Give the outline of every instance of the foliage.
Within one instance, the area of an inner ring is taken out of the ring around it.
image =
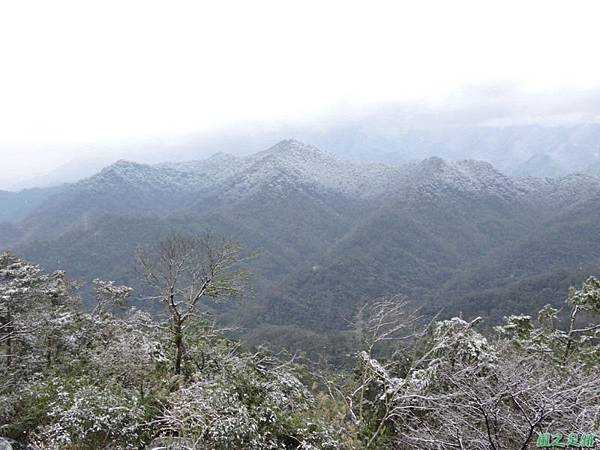
[[[499,329],[501,337],[493,340],[487,339],[475,329],[479,319],[468,322],[459,318],[432,322],[421,332],[411,330],[412,318],[398,310],[396,304],[376,303],[368,307],[366,327],[377,331],[360,352],[354,379],[338,388],[336,383],[329,383],[330,398],[343,404],[354,425],[355,436],[365,448],[424,449],[495,449],[504,448],[527,449],[538,433],[562,430],[594,432],[600,428],[600,378],[598,328],[598,279],[590,278],[578,289],[570,289],[566,303],[571,309],[568,326],[563,332],[558,326],[557,311],[551,307],[543,308],[539,316],[539,326],[535,325],[529,316],[515,315],[507,318],[507,324]],[[397,337],[398,347],[385,358],[373,359],[374,343],[382,342],[391,330],[402,331]],[[582,311],[589,313],[585,325],[577,325],[578,314]],[[365,328],[364,318],[360,316],[361,328]]]
[[[96,306],[88,312],[80,308],[75,285],[61,272],[47,274],[38,267],[9,254],[0,255],[0,434],[25,442],[41,450],[67,449],[96,450],[144,448],[154,441],[173,449],[312,449],[364,450],[369,449],[527,449],[540,433],[560,431],[597,432],[600,426],[600,377],[599,352],[600,281],[591,277],[579,288],[569,290],[565,313],[551,306],[543,307],[536,320],[526,315],[510,315],[495,335],[483,335],[480,319],[435,319],[428,323],[402,297],[382,298],[367,303],[359,312],[344,344],[355,347],[355,367],[351,373],[300,364],[298,354],[285,362],[263,349],[253,352],[243,351],[240,343],[225,337],[201,312],[193,308],[181,332],[183,347],[180,370],[176,370],[177,351],[173,346],[172,317],[162,322],[139,310],[125,308],[132,290],[111,281],[94,281]],[[181,284],[178,301],[185,302],[186,285]]]
[[[560,327],[559,310],[549,305],[541,309],[538,315],[539,326],[535,328],[531,316],[511,316],[505,319],[506,324],[496,328],[503,335],[509,336],[516,346],[551,360],[556,364],[563,366],[571,364],[579,364],[600,366],[600,348],[597,344],[600,337],[600,280],[590,276],[579,289],[571,288],[564,305],[569,308],[567,319],[568,323],[566,327]]]
[[[222,362],[220,370],[212,373],[199,372],[192,383],[174,393],[169,399],[167,408],[160,420],[162,430],[168,433],[174,433],[191,441],[204,443],[215,449],[243,448],[248,449],[286,449],[290,448],[311,449],[336,449],[338,445],[327,426],[313,415],[314,399],[305,386],[291,373],[269,358],[257,355],[243,357],[233,356]]]
[[[62,379],[48,381],[52,386],[52,395],[44,420],[45,424],[38,427],[35,434],[39,444],[49,448],[72,448],[86,449],[111,448],[133,449],[138,448],[144,429],[145,411],[139,399],[116,385],[107,384],[100,387],[81,378],[70,385],[65,386]],[[50,392],[46,386],[45,393]]]
[[[338,447],[334,432],[314,410],[315,398],[293,372],[293,366],[280,363],[266,353],[248,354],[242,352],[238,344],[225,338],[210,323],[194,312],[182,332],[186,343],[181,374],[173,370],[176,353],[169,351],[172,341],[171,322],[157,322],[147,314],[136,310],[123,311],[123,303],[131,293],[129,288],[100,280],[95,281],[97,305],[90,313],[79,310],[74,292],[67,289],[68,282],[62,273],[47,275],[37,267],[6,253],[1,259],[3,322],[0,344],[11,351],[0,360],[3,377],[0,394],[2,402],[0,433],[28,442],[41,449],[119,449],[138,448],[156,438],[181,438],[178,445],[193,439],[193,448],[208,446],[212,448],[334,449]]]

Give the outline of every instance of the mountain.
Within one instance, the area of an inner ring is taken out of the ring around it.
[[[243,158],[220,154],[203,161],[149,165],[120,161],[106,168],[94,176],[65,187],[61,193],[50,198],[20,223],[22,234],[8,233],[1,237],[27,236],[23,242],[9,242],[35,259],[53,266],[59,262],[75,275],[89,277],[89,270],[116,278],[124,276],[112,261],[123,261],[122,267],[133,264],[131,255],[138,244],[155,241],[172,227],[198,231],[205,227],[214,228],[245,243],[249,250],[259,255],[252,263],[260,285],[262,279],[274,279],[285,274],[310,254],[322,250],[324,239],[336,240],[361,210],[357,207],[382,190],[401,169],[374,165],[356,165],[339,161],[326,153],[295,141],[288,140],[258,154]],[[95,262],[85,261],[92,254]]]
[[[541,308],[546,303],[557,303],[564,295],[564,287],[575,284],[590,274],[600,273],[600,197],[597,179],[594,193],[587,191],[576,202],[562,203],[562,207],[546,210],[546,217],[534,228],[534,232],[527,233],[503,245],[481,258],[472,260],[461,274],[452,279],[445,287],[446,297],[455,309],[468,310],[475,314],[488,314],[492,309],[500,310],[503,315],[509,314],[523,302],[527,302],[533,310]],[[573,180],[569,178],[567,186],[572,186]],[[583,177],[580,181],[590,181]]]
[[[19,192],[0,191],[0,222],[18,222],[26,217],[52,195],[61,191],[63,187],[56,187],[43,189],[39,188],[26,189]]]
[[[241,242],[247,253],[253,294],[236,307],[218,307],[223,321],[240,323],[255,342],[267,334],[271,340],[289,341],[292,333],[335,335],[347,327],[348,320],[364,301],[380,296],[403,293],[430,315],[441,309],[488,316],[491,324],[513,310],[535,310],[544,299],[557,303],[569,285],[600,271],[599,179],[591,175],[577,174],[556,178],[510,177],[486,162],[471,160],[454,161],[433,157],[414,163],[391,165],[342,161],[332,154],[294,140],[285,140],[262,152],[243,157],[220,153],[203,160],[154,164],[118,161],[85,180],[37,193],[38,201],[4,215],[11,222],[0,225],[0,243],[49,268],[64,268],[74,276],[86,279],[107,278],[135,286],[142,297],[144,292],[132,258],[136,246],[153,244],[171,230],[194,231],[210,228]],[[16,200],[33,194],[25,192],[0,194],[0,204],[27,204]],[[547,296],[527,297],[534,292],[546,292]],[[539,288],[543,284],[553,287],[550,293]]]
[[[196,163],[204,164],[206,156],[214,153],[240,159],[259,148],[263,148],[287,136],[293,136],[302,141],[310,142],[337,158],[387,165],[405,165],[436,156],[448,160],[470,159],[488,162],[503,173],[512,176],[559,177],[575,173],[596,174],[600,172],[600,124],[594,123],[565,126],[522,125],[518,126],[438,126],[428,126],[415,128],[383,109],[379,114],[373,114],[344,121],[282,128],[271,128],[265,125],[210,133],[143,139],[133,142],[114,143],[80,149],[70,149],[72,153],[105,155],[101,157],[75,159],[43,176],[15,183],[4,181],[3,189],[17,189],[53,186],[66,183],[75,183],[96,173],[108,163],[109,154],[115,159],[124,156],[149,164],[169,158],[176,162],[164,164],[182,172],[193,172]]]
[[[80,158],[72,160],[44,174],[29,178],[10,185],[10,189],[19,190],[37,188],[44,188],[56,186],[67,183],[72,183],[93,175],[107,165],[111,161],[106,157]]]
[[[263,152],[244,158],[238,158],[230,155],[218,154],[206,160],[186,163],[168,163],[150,165],[121,160],[109,166],[90,178],[62,187],[58,195],[51,195],[23,220],[23,225],[34,235],[42,238],[58,236],[66,231],[89,227],[94,220],[106,213],[133,217],[137,216],[168,215],[178,211],[190,211],[204,210],[204,203],[223,205],[232,200],[238,201],[266,189],[273,193],[277,189],[283,190],[288,187],[322,191],[329,195],[350,196],[365,198],[381,193],[401,169],[381,165],[367,164],[360,165],[343,162],[324,152],[292,140],[286,140]]]
[[[287,304],[274,296],[270,310],[271,315],[284,318],[292,307],[298,312],[291,317],[311,317],[314,321],[312,325],[317,329],[325,323],[337,328],[346,314],[368,299],[396,292],[408,293],[435,289],[459,273],[466,262],[474,260],[531,229],[536,221],[536,213],[526,200],[526,191],[516,182],[494,170],[489,164],[472,161],[448,162],[438,158],[430,158],[418,164],[404,177],[398,179],[394,187],[379,199],[377,207],[365,212],[352,228],[315,261],[284,281],[288,293]]]
[[[520,165],[516,166],[513,173],[517,176],[548,177],[555,177],[560,176],[562,170],[560,165],[552,157],[545,153],[543,153],[534,155]]]
[[[85,230],[93,229],[95,221],[107,214],[131,217],[153,215],[175,211],[182,202],[185,206],[185,200],[191,198],[194,191],[193,182],[178,179],[178,174],[167,170],[160,170],[154,167],[125,161],[119,161],[90,178],[63,187],[59,193],[51,196],[22,221],[23,228],[33,237],[44,240],[57,238],[67,232],[80,229]]]
[[[300,136],[339,155],[351,155],[356,159],[387,163],[417,161],[436,156],[449,160],[472,159],[489,162],[504,173],[514,176],[559,177],[574,173],[598,174],[600,165],[600,124],[595,123],[567,126],[550,126],[528,125],[500,127],[490,126],[458,126],[431,128],[410,129],[390,123],[390,117],[384,115],[369,118],[340,131],[335,128]]]

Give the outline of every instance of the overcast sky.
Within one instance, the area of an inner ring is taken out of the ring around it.
[[[4,180],[39,173],[79,156],[110,155],[112,143],[215,130],[250,123],[290,124],[352,114],[382,104],[417,104],[428,110],[455,110],[457,105],[489,113],[501,109],[501,117],[489,117],[489,124],[507,124],[513,119],[543,122],[548,116],[579,120],[599,120],[600,59],[598,55],[600,4],[596,1],[505,0],[447,1],[284,1],[128,1],[21,1],[0,3],[0,165]]]

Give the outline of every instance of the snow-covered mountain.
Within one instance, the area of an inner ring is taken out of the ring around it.
[[[109,154],[116,158],[134,154],[137,161],[146,163],[164,160],[183,161],[188,159],[204,165],[198,160],[214,152],[230,153],[229,159],[241,157],[290,135],[295,136],[302,141],[309,142],[339,158],[385,164],[405,164],[436,156],[448,160],[471,159],[488,162],[503,173],[512,176],[559,177],[574,173],[586,173],[592,175],[600,172],[600,124],[585,124],[573,126],[544,127],[540,126],[474,127],[457,126],[452,127],[413,129],[395,125],[388,115],[345,124],[314,127],[255,131],[251,133],[240,130],[163,140],[143,140],[132,144],[113,145],[109,148],[85,149],[83,153],[105,155],[100,157],[75,160],[43,176],[17,183],[5,181],[2,188],[12,190],[76,182],[97,172],[107,164]],[[195,171],[196,163],[178,162],[164,164],[182,171]]]
[[[219,190],[222,196],[237,196],[251,194],[253,190],[267,185],[276,190],[278,183],[295,183],[299,185],[309,185],[319,189],[325,189],[345,195],[369,197],[381,193],[392,181],[404,171],[400,168],[381,164],[353,163],[340,160],[330,154],[295,140],[285,140],[266,150],[247,157],[238,157],[224,153],[216,154],[205,160],[148,165],[121,160],[105,168],[98,174],[73,185],[77,189],[96,189],[119,185],[127,185],[136,189],[150,190],[193,191],[198,192]]]
[[[486,289],[495,289],[493,272],[503,275],[503,286],[512,283],[513,277],[525,281],[534,276],[556,276],[558,268],[575,277],[584,266],[600,264],[596,251],[600,227],[596,211],[600,196],[600,178],[578,174],[557,178],[513,177],[504,174],[488,163],[474,160],[453,161],[435,157],[398,166],[344,161],[315,147],[287,139],[266,150],[244,157],[221,153],[203,160],[148,165],[120,160],[88,178],[50,192],[0,193],[0,204],[4,211],[17,211],[3,218],[13,223],[0,225],[0,247],[8,246],[48,266],[65,268],[81,278],[111,278],[135,285],[132,256],[136,246],[155,242],[171,230],[195,231],[210,228],[240,241],[256,257],[251,260],[257,295],[250,323],[292,323],[317,329],[340,326],[340,317],[352,311],[364,299],[403,291],[431,299],[474,294],[480,279],[486,281]],[[537,254],[535,263],[529,263],[529,252]],[[522,296],[511,291],[511,301]],[[510,267],[517,261],[519,272]]]
[[[599,196],[600,188],[600,177],[584,174],[572,174],[570,175],[554,178],[539,178],[531,177],[517,178],[516,181],[521,189],[525,192],[525,199],[540,208],[557,212],[566,208],[571,208],[577,205]]]
[[[431,157],[413,166],[411,170],[407,170],[407,176],[402,179],[401,188],[409,192],[416,198],[421,200],[429,197],[442,195],[451,196],[467,196],[472,198],[483,197],[495,197],[509,201],[514,201],[522,195],[522,189],[517,182],[499,172],[489,163],[471,160],[448,161],[438,157]]]
[[[285,197],[293,192],[305,191],[314,196],[328,195],[359,201],[369,200],[375,203],[384,202],[388,198],[419,202],[435,196],[481,198],[495,198],[507,202],[527,201],[549,207],[587,199],[598,191],[599,180],[593,176],[573,175],[562,179],[514,178],[503,175],[488,163],[473,160],[449,161],[436,157],[429,158],[419,163],[398,166],[344,161],[327,152],[295,140],[285,140],[268,149],[246,157],[239,157],[221,153],[204,160],[150,165],[121,160],[105,168],[94,176],[62,187],[44,197],[44,190],[35,197],[41,200],[23,206],[14,217],[5,214],[4,220],[12,221],[24,219],[25,227],[33,231],[46,229],[55,235],[106,214],[139,215],[167,215],[180,211],[204,209],[203,201],[210,201],[211,208],[237,203],[248,197],[265,195]],[[16,197],[7,192],[0,200],[6,203],[5,211],[15,210],[8,207],[8,202]]]
[[[267,150],[241,160],[238,166],[244,168],[240,172],[233,174],[228,183],[229,193],[237,196],[247,194],[267,184],[272,189],[282,189],[283,185],[292,183],[329,191],[344,195],[369,198],[381,193],[399,176],[404,172],[402,168],[379,164],[355,163],[343,161],[328,153],[294,140],[285,140]]]

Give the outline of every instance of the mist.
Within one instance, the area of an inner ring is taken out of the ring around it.
[[[534,142],[532,146],[522,146],[507,154],[499,143],[491,149],[474,147],[472,140],[478,129],[495,130],[495,134],[526,136],[534,128],[546,129],[550,135],[557,133],[565,135],[581,129],[594,129],[600,122],[600,88],[560,90],[533,94],[521,91],[513,82],[472,85],[456,91],[436,102],[429,101],[379,102],[357,106],[346,105],[299,120],[277,121],[248,121],[191,133],[144,135],[129,139],[21,144],[1,146],[0,165],[11,168],[0,177],[0,189],[12,190],[77,181],[120,159],[151,163],[204,159],[215,153],[222,152],[240,156],[264,149],[283,139],[294,138],[316,145],[345,159],[381,162],[404,162],[436,155],[453,159],[475,158],[489,161],[510,172],[537,154],[548,150]],[[584,149],[593,154],[600,150],[600,145]],[[424,141],[432,148],[424,148]],[[419,143],[411,142],[418,136]]]
[[[182,1],[170,6],[149,2],[107,2],[90,7],[66,0],[51,3],[6,4],[0,12],[0,42],[11,44],[0,47],[5,69],[0,74],[0,165],[6,169],[0,177],[0,188],[11,189],[50,182],[56,169],[67,182],[77,177],[77,166],[98,167],[120,158],[149,162],[200,158],[218,150],[241,154],[267,147],[283,137],[294,137],[324,143],[337,153],[345,152],[331,137],[343,129],[358,127],[374,139],[390,139],[412,130],[533,125],[548,127],[598,123],[600,64],[594,56],[599,35],[595,2],[580,2],[575,9],[553,2],[505,2],[493,6],[465,0],[446,5],[428,1],[410,5],[387,1],[368,8],[360,3],[331,1],[326,6],[312,1],[291,8],[274,1],[256,1],[252,6],[231,2],[208,5]],[[347,139],[343,146],[356,146]]]

